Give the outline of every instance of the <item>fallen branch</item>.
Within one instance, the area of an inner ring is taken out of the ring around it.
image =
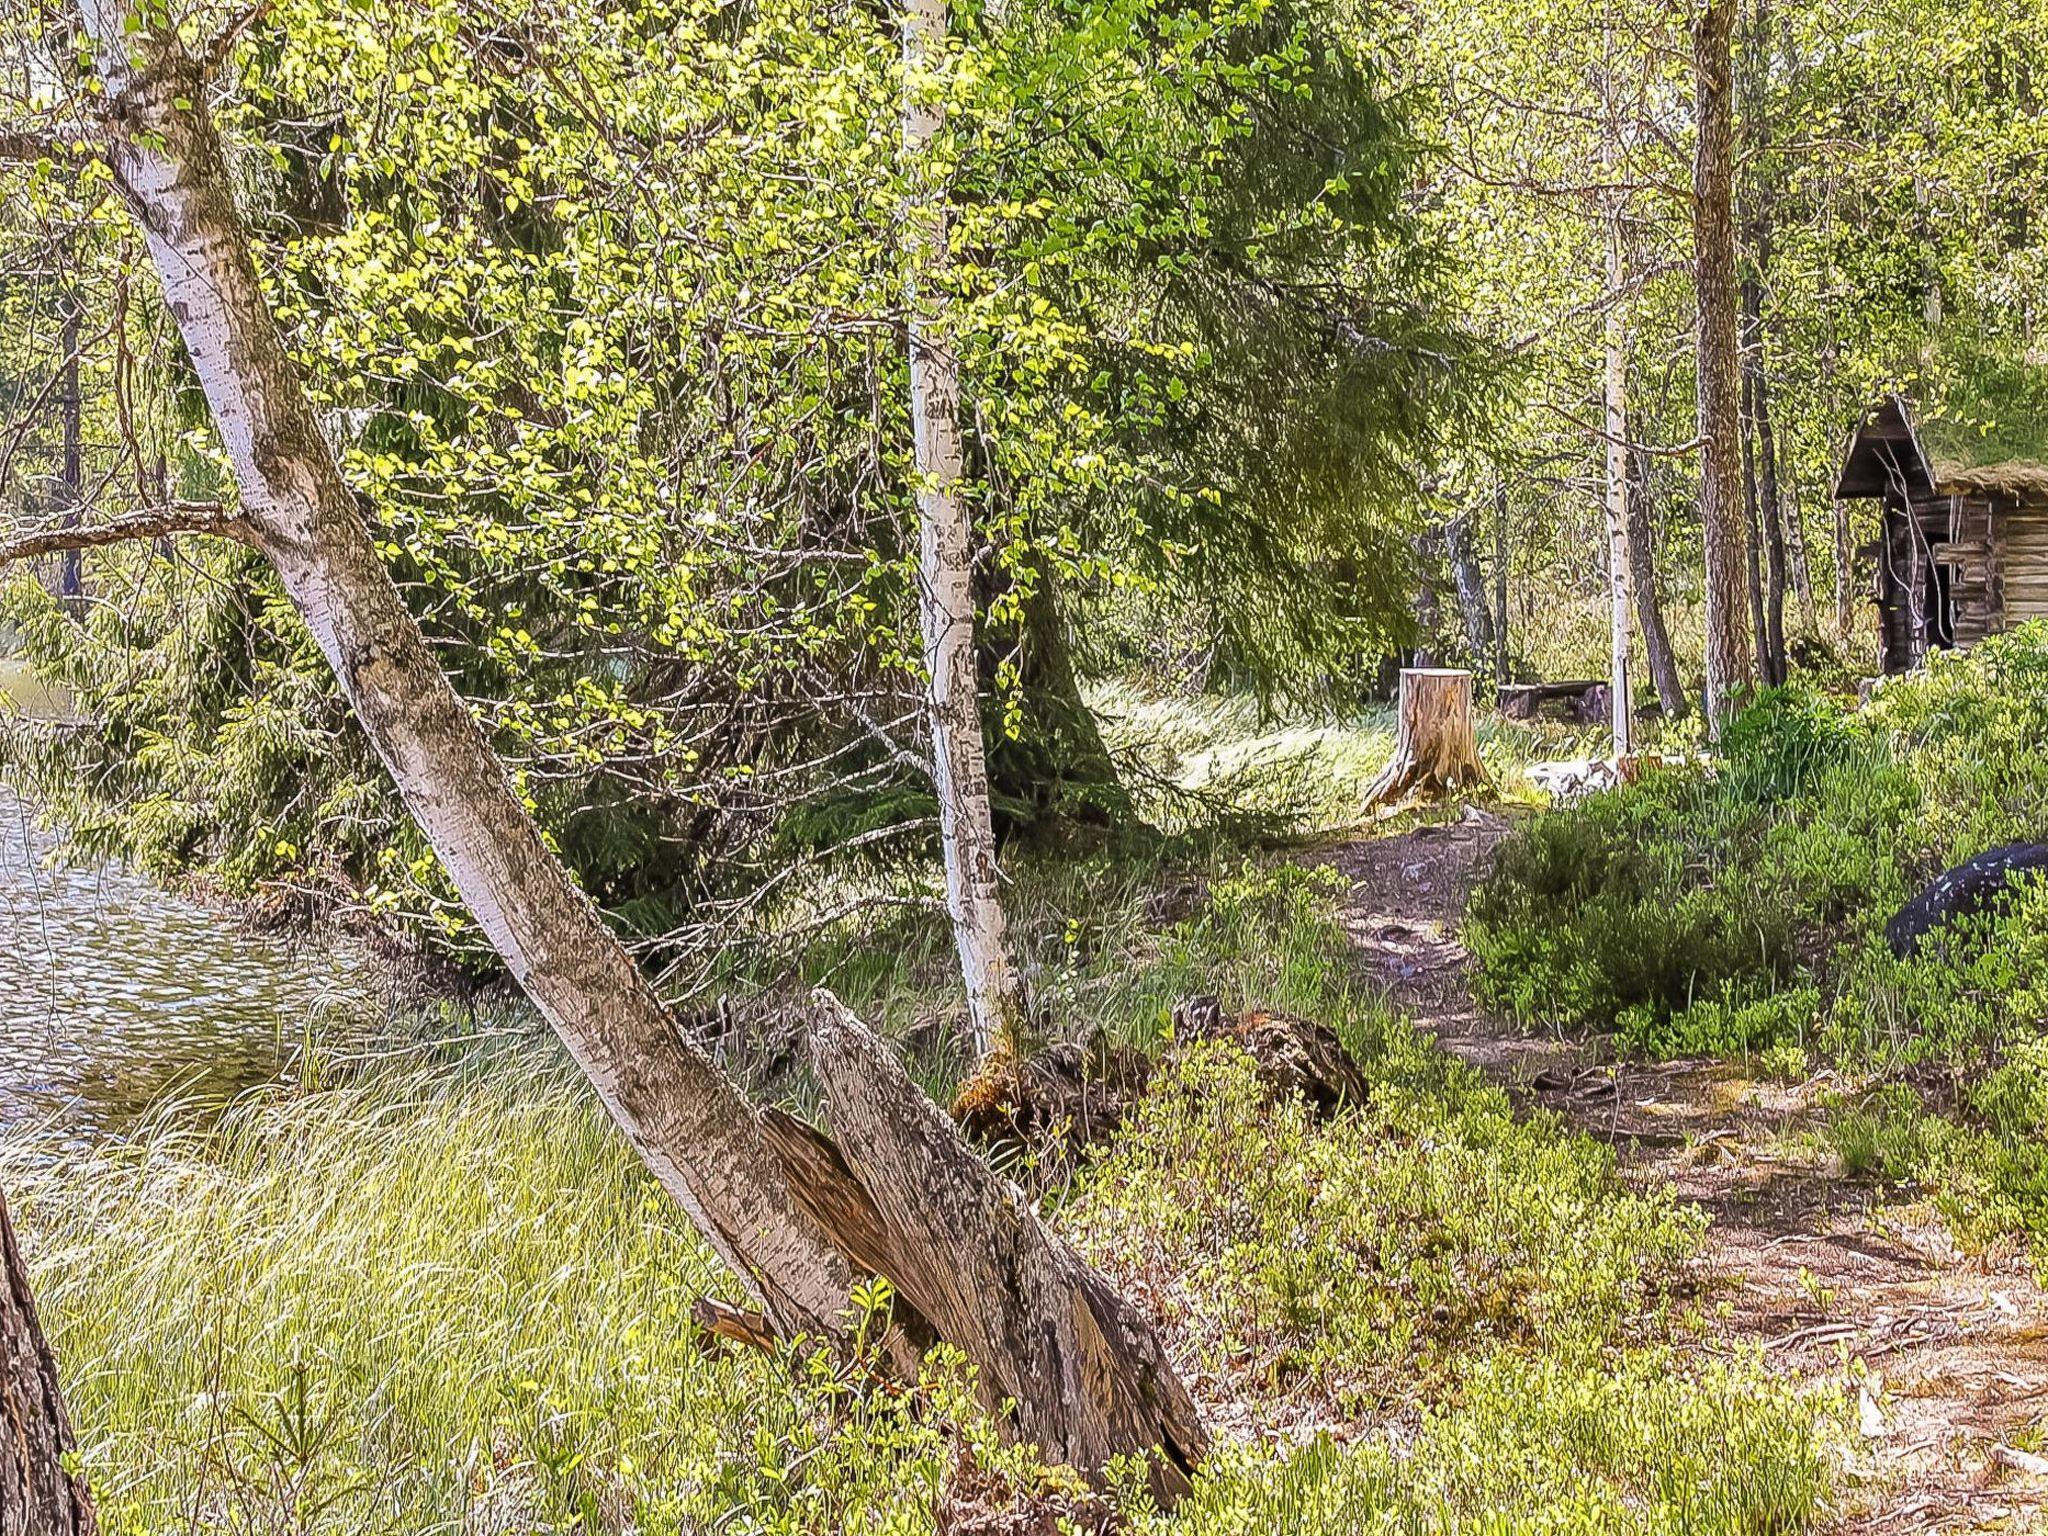
[[[97,523],[41,530],[0,541],[0,565],[49,554],[183,534],[222,537],[245,543],[251,542],[248,526],[239,515],[230,513],[218,503],[178,502],[165,507],[145,510]]]
[[[772,1354],[777,1346],[776,1337],[763,1314],[709,1297],[700,1297],[692,1306],[692,1320],[709,1338],[743,1346]]]

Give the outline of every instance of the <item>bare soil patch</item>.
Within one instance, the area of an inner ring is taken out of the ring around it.
[[[1614,1145],[1623,1177],[1642,1188],[1669,1185],[1711,1218],[1700,1275],[1712,1324],[1703,1349],[1761,1348],[1770,1368],[1839,1385],[1854,1406],[1859,1433],[1845,1470],[1850,1495],[1835,1527],[1848,1533],[2048,1531],[2048,1476],[2029,1451],[2048,1415],[2048,1300],[2020,1252],[1964,1254],[1930,1210],[1901,1193],[1847,1178],[1798,1131],[1814,1123],[1830,1074],[1793,1087],[1762,1081],[1729,1061],[1637,1062],[1616,1054],[1610,1041],[1535,1030],[1490,1015],[1473,1001],[1459,925],[1470,893],[1513,823],[1474,808],[1458,821],[1344,843],[1315,855],[1348,879],[1342,917],[1362,970],[1449,1051],[1477,1066],[1525,1106],[1556,1112],[1576,1129]]]

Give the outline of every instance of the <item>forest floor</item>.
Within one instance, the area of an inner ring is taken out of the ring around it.
[[[1841,1085],[1829,1071],[1794,1086],[1759,1080],[1741,1062],[1715,1059],[1654,1063],[1624,1059],[1603,1039],[1531,1032],[1476,1005],[1468,985],[1469,960],[1457,931],[1468,897],[1512,823],[1475,809],[1456,822],[1341,843],[1314,856],[1347,878],[1341,914],[1362,970],[1447,1049],[1500,1082],[1525,1109],[1552,1111],[1574,1128],[1613,1145],[1622,1177],[1641,1188],[1669,1185],[1711,1217],[1699,1275],[1710,1328],[1701,1347],[1721,1352],[1760,1345],[1771,1370],[1838,1384],[1857,1402],[1861,1442],[1848,1467],[1840,1530],[1862,1533],[2048,1530],[2048,1469],[2039,1440],[2048,1410],[2048,1301],[2021,1253],[1963,1254],[1933,1211],[1844,1174],[1811,1131],[1821,1095]]]

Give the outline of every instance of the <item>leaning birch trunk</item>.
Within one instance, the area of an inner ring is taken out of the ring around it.
[[[4,1201],[0,1196],[0,1422],[0,1529],[0,1536],[89,1536],[97,1529],[89,1493],[82,1479],[63,1465],[77,1447],[59,1385],[54,1357],[42,1332],[24,1264]]]
[[[330,664],[364,731],[469,909],[513,975],[565,1043],[647,1165],[762,1303],[777,1333],[844,1340],[847,1294],[862,1271],[890,1277],[905,1305],[891,1359],[914,1366],[913,1345],[936,1317],[985,1379],[1015,1391],[1017,1424],[1030,1426],[1045,1454],[1099,1475],[1110,1458],[1167,1450],[1152,1479],[1162,1498],[1180,1491],[1204,1437],[1155,1335],[1027,1210],[956,1213],[963,1241],[979,1223],[1007,1221],[1014,1266],[989,1274],[985,1255],[955,1252],[935,1225],[891,1226],[904,1200],[945,1174],[955,1189],[975,1189],[978,1161],[958,1136],[926,1119],[848,1121],[850,1153],[874,1187],[864,1185],[829,1139],[781,1116],[760,1114],[710,1060],[684,1043],[666,1007],[543,839],[478,726],[439,668],[373,547],[360,510],[319,427],[258,282],[198,65],[162,31],[125,32],[125,0],[85,0],[80,9],[96,47],[113,180],[138,220],[236,478],[243,516],[221,525],[265,554]],[[1116,1324],[1074,1355],[1086,1368],[1050,1376],[1003,1350],[1040,1332],[1060,1338],[1107,1307]],[[848,1084],[821,1060],[828,1101],[856,1105],[874,1083]],[[843,1060],[855,1025],[839,1016],[830,1037]],[[885,1077],[886,1052],[870,1041],[865,1072]]]
[[[1748,549],[1742,488],[1738,364],[1738,296],[1733,219],[1732,33],[1736,0],[1708,0],[1694,22],[1697,141],[1694,170],[1694,278],[1698,315],[1697,415],[1702,448],[1700,494],[1706,577],[1706,666],[1702,705],[1710,738],[1717,740],[1742,691],[1754,680],[1755,654],[1746,618]]]
[[[1617,759],[1629,756],[1634,750],[1630,655],[1632,636],[1632,593],[1628,514],[1629,449],[1627,440],[1626,373],[1628,340],[1622,234],[1619,210],[1609,209],[1607,219],[1607,271],[1610,299],[1604,326],[1605,485],[1610,601],[1610,691],[1612,752]]]
[[[495,950],[562,1039],[642,1157],[784,1330],[834,1333],[853,1275],[824,1232],[795,1205],[745,1097],[704,1058],[684,1045],[665,1006],[544,841],[471,715],[440,670],[374,548],[356,501],[314,416],[261,289],[231,192],[232,183],[195,62],[149,33],[125,33],[126,0],[83,0],[81,10],[98,49],[115,181],[138,220],[235,474],[249,539],[273,564],[406,804]]]
[[[1365,800],[1365,809],[1389,804],[1413,794],[1435,794],[1486,783],[1487,776],[1478,756],[1472,708],[1472,673],[1462,670],[1409,668],[1400,672],[1396,753],[1368,791]]]
[[[920,549],[919,604],[927,682],[927,709],[948,907],[964,980],[974,1044],[981,1053],[1018,1049],[1030,1018],[1021,976],[1011,962],[1000,894],[975,662],[971,519],[961,494],[965,458],[959,423],[959,365],[944,313],[948,226],[944,184],[933,174],[932,161],[944,118],[938,78],[948,34],[946,0],[906,0],[902,17],[905,288]]]

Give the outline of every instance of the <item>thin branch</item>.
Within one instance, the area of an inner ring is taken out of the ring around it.
[[[33,164],[45,160],[61,163],[74,164],[97,158],[100,135],[96,130],[76,125],[9,123],[0,125],[0,164]]]
[[[254,544],[247,521],[213,502],[176,502],[164,507],[148,509],[95,524],[41,530],[0,541],[0,565],[48,554],[182,534],[217,536]]]
[[[248,6],[215,36],[210,40],[201,53],[198,61],[202,78],[210,79],[217,74],[238,42],[249,29],[267,18],[272,8],[272,0],[258,0],[258,3]]]

